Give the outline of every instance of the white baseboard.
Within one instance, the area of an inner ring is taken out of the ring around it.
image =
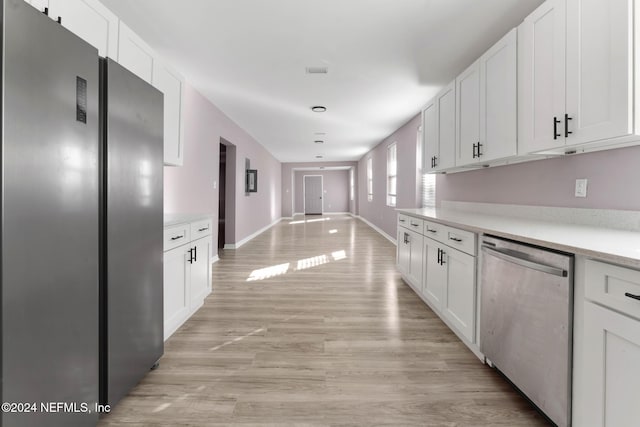
[[[210,258],[210,264],[213,264],[219,261],[219,257],[217,254],[215,255],[214,256]]]
[[[245,244],[265,231],[269,229],[278,223],[283,219],[281,217],[270,224],[266,226],[236,243],[232,244],[225,244],[223,249],[237,249]]]
[[[375,225],[361,216],[357,215],[354,215],[354,217],[359,219],[368,225],[379,233],[384,237],[395,245],[397,246],[397,242],[395,238],[392,237]]]

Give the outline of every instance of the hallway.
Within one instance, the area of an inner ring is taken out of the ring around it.
[[[165,343],[165,354],[157,370],[151,372],[99,425],[288,425],[339,426],[354,425],[531,426],[547,424],[496,372],[481,363],[400,278],[395,268],[395,246],[364,223],[345,214],[284,220],[237,250],[222,251],[220,261],[213,266],[213,291],[202,308]]]

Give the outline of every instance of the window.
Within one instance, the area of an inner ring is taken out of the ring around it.
[[[435,207],[436,195],[436,175],[432,174],[422,173],[422,170],[427,169],[422,166],[422,151],[423,149],[422,126],[419,126],[417,133],[417,138],[418,168],[421,172],[422,176],[422,207]]]
[[[355,189],[355,179],[354,174],[355,176],[354,169],[355,168],[351,168],[350,171],[350,200],[353,201],[354,201]]]
[[[373,199],[373,172],[372,157],[367,158],[367,184],[368,200],[370,203]]]
[[[397,189],[397,147],[395,142],[387,147],[387,205],[391,207],[396,207]]]

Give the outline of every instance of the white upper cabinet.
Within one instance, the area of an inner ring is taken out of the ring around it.
[[[484,162],[516,156],[518,139],[517,131],[517,30],[513,29],[485,53],[480,59],[480,143],[476,151],[476,161]],[[467,153],[471,152],[467,146]]]
[[[98,49],[99,55],[104,57],[117,58],[118,40],[118,27],[119,21],[117,16],[96,0],[49,0],[50,13],[48,14],[54,19],[61,18],[62,25]]]
[[[183,128],[182,124],[183,92],[183,78],[176,72],[167,65],[159,60],[155,60],[154,65],[152,79],[152,84],[164,94],[164,163],[167,165],[182,166],[183,162]]]
[[[437,116],[437,129],[439,154],[435,159],[434,165],[436,170],[440,170],[450,168],[455,165],[456,121],[456,89],[455,80],[448,85],[436,96]]]
[[[437,109],[435,99],[429,102],[422,112],[423,134],[423,170],[428,172],[435,171],[435,160],[439,155]]]
[[[626,136],[634,132],[633,109],[633,39],[634,35],[633,24],[636,1],[631,0],[567,0],[567,51],[566,112],[571,119],[567,128],[573,133],[567,138],[567,144],[577,144],[606,139]]]
[[[150,83],[152,82],[155,54],[151,48],[135,33],[124,23],[120,22],[118,47],[119,45],[117,62],[141,78]]]
[[[634,115],[635,91],[633,74],[635,49],[634,40],[635,2],[631,0],[547,0],[519,26],[519,154],[542,152],[568,153],[585,148],[584,144],[597,142],[601,145],[611,144],[638,132]]]
[[[566,7],[565,0],[548,0],[531,13],[518,28],[519,40],[518,59],[519,67],[518,132],[519,154],[525,154],[564,145],[565,83],[565,35]]]
[[[478,151],[480,147],[480,64],[479,60],[475,62],[456,79],[457,110],[456,125],[456,165],[465,165],[474,163],[478,157]]]

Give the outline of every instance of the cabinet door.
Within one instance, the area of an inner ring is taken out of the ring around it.
[[[410,254],[410,246],[408,234],[408,230],[398,226],[397,249],[397,268],[403,275],[408,276],[409,272]]]
[[[480,95],[480,140],[482,145],[479,150],[479,161],[486,161],[509,157],[517,155],[517,30],[513,29],[483,55],[480,60],[480,74],[481,78]]]
[[[634,10],[634,0],[567,0],[567,51],[566,55],[567,77],[567,112],[570,118],[569,129],[573,133],[567,137],[567,144],[576,144],[629,135],[633,132],[633,67],[632,58]]]
[[[448,277],[443,304],[443,315],[448,320],[471,342],[475,342],[475,324],[476,312],[475,308],[476,294],[476,289],[475,258],[462,252],[447,248],[444,257],[444,261],[448,271]]]
[[[518,96],[518,133],[519,155],[564,146],[565,80],[565,55],[566,7],[565,0],[547,0],[527,17],[518,28],[519,45],[518,49],[519,85]]]
[[[151,83],[152,79],[154,62],[154,54],[151,48],[135,33],[124,23],[120,21],[119,29],[118,52],[118,62],[123,66],[147,82]]]
[[[456,79],[457,112],[456,121],[456,166],[468,165],[477,162],[477,150],[476,146],[480,142],[480,62],[476,61]]]
[[[413,285],[418,289],[420,289],[422,285],[423,269],[423,241],[424,237],[422,235],[415,232],[409,231],[409,241],[410,251],[409,272],[408,276]]]
[[[202,238],[191,243],[190,245],[193,250],[192,257],[190,287],[190,310],[193,311],[202,305],[204,299],[209,292],[211,279],[211,267],[210,263],[211,251],[211,236]]]
[[[640,322],[589,302],[585,302],[584,317],[584,369],[582,373],[584,380],[584,405],[582,409],[585,420],[590,420],[591,426],[604,426],[629,427],[638,425],[638,409],[640,405],[640,394],[637,389],[640,381]]]
[[[189,292],[190,284],[190,272],[189,253],[190,245],[184,245],[164,253],[163,275],[164,305],[164,338],[165,340],[188,318],[190,309],[190,296]]]
[[[117,16],[96,0],[50,0],[50,14],[55,20],[59,15],[62,19],[62,25],[98,49],[99,55],[104,57],[117,58],[118,25],[119,21]]]
[[[455,164],[455,155],[456,133],[455,123],[456,117],[456,109],[455,80],[442,90],[436,98],[438,123],[437,128],[439,155],[436,159],[436,169],[440,170],[453,167]]]
[[[433,240],[425,237],[424,254],[426,264],[425,271],[425,275],[423,285],[423,295],[431,304],[439,310],[441,310],[443,306],[444,292],[447,279],[447,270],[446,265],[441,265],[438,261],[439,249],[443,248]]]
[[[423,170],[428,172],[436,170],[435,166],[435,159],[439,156],[438,135],[437,105],[433,99],[425,108],[422,113],[423,127]]]
[[[154,69],[152,79],[152,84],[164,94],[164,161],[165,165],[183,166],[183,142],[182,109],[183,79],[180,75],[165,64],[156,59],[154,62]]]

